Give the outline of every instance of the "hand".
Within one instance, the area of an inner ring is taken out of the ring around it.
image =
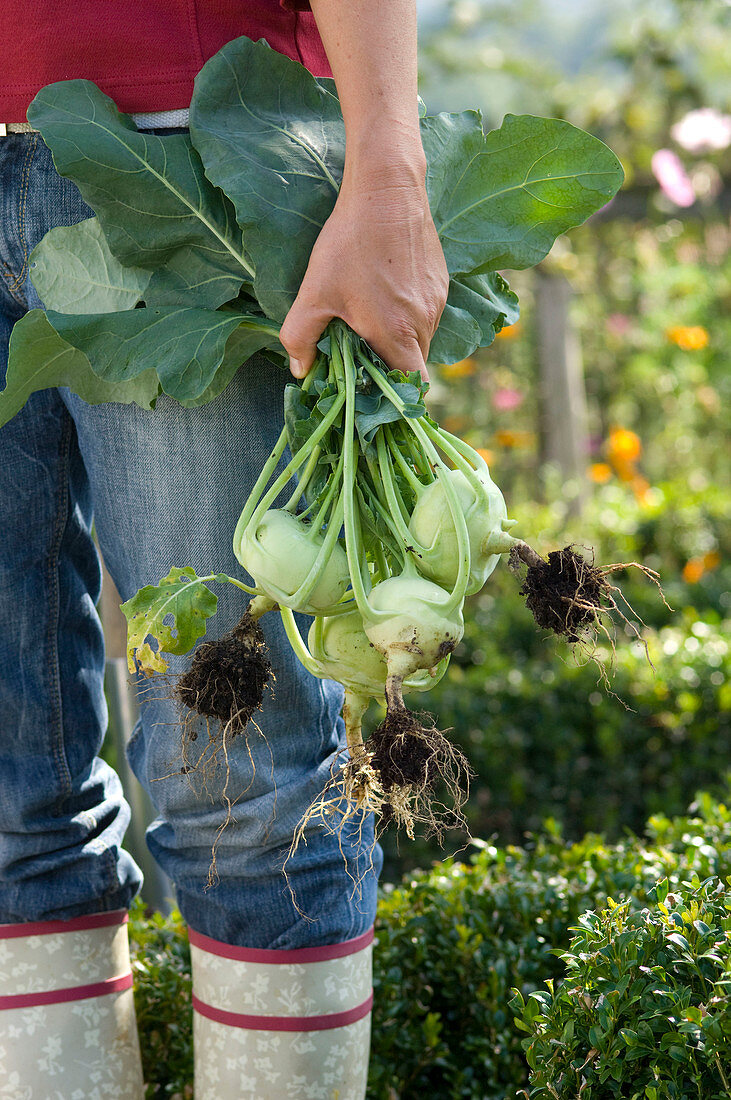
[[[360,335],[393,370],[418,371],[428,380],[426,362],[429,347],[446,301],[449,278],[441,246],[430,213],[423,180],[423,164],[375,165],[371,162],[364,171],[348,165],[340,192],[332,213],[317,238],[301,288],[281,328],[280,339],[290,357],[290,369],[295,377],[302,377],[310,370],[316,355],[316,345],[329,321],[338,316]]]

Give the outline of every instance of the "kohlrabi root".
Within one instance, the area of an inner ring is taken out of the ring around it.
[[[644,624],[616,585],[610,584],[607,578],[614,573],[631,568],[638,569],[657,586],[663,601],[667,606],[657,572],[636,562],[620,563],[599,567],[587,560],[570,545],[549,554],[546,561],[524,542],[516,542],[510,553],[509,565],[517,574],[523,565],[527,566],[520,591],[537,624],[564,638],[570,643],[579,643],[599,665],[604,681],[608,682],[605,667],[595,658],[599,636],[604,635],[614,654],[614,640],[607,623],[611,627],[615,616],[626,626],[630,634],[644,646],[648,661],[652,667],[647,646],[634,621]],[[628,618],[617,600],[618,598],[632,617]]]
[[[373,772],[384,803],[383,824],[391,820],[412,836],[416,823],[424,824],[427,835],[433,833],[441,835],[445,827],[465,827],[461,808],[468,793],[471,770],[464,754],[437,728],[433,716],[423,712],[411,712],[403,704],[395,709],[389,709],[383,722],[373,731],[366,744],[369,755],[369,765]],[[440,792],[448,796],[450,804],[446,811],[439,800]]]
[[[219,720],[228,735],[233,736],[243,731],[256,711],[261,708],[265,689],[273,677],[263,633],[258,622],[248,609],[235,627],[215,641],[202,643],[196,650],[189,669],[180,676],[172,695],[194,714]]]

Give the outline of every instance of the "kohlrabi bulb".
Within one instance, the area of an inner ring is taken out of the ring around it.
[[[470,570],[467,594],[479,591],[496,566],[501,554],[495,552],[496,536],[502,533],[502,522],[508,515],[501,491],[484,471],[474,471],[481,486],[478,492],[461,470],[455,469],[446,473],[452,483],[467,526],[470,551]],[[456,529],[442,480],[438,479],[419,493],[409,524],[409,530],[425,551],[413,558],[421,574],[447,589],[452,589],[456,581],[459,563]]]
[[[294,515],[286,510],[270,509],[265,513],[253,531],[248,526],[234,551],[240,563],[254,579],[257,587],[278,603],[306,613],[315,614],[326,612],[335,606],[348,588],[350,580],[346,553],[338,543],[334,544],[315,585],[307,600],[301,603],[294,599],[296,592],[305,581],[319,554],[324,540],[321,534],[312,530]]]
[[[423,577],[402,575],[383,580],[373,588],[369,596],[369,602],[374,611],[390,612],[389,618],[366,623],[366,632],[369,639],[386,658],[390,675],[407,677],[418,670],[432,668],[453,650],[462,637],[464,626],[461,605],[447,615],[444,610],[450,594]]]

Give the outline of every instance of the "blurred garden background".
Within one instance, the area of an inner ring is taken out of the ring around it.
[[[670,612],[652,583],[632,568],[613,575],[636,615],[623,608],[647,642],[649,658],[628,627],[617,621],[614,656],[606,639],[597,656],[613,668],[609,690],[593,661],[536,629],[508,570],[501,565],[469,609],[465,639],[454,655],[451,671],[428,702],[467,752],[477,772],[467,813],[474,835],[517,843],[551,817],[573,840],[589,829],[617,838],[627,827],[640,831],[648,814],[682,812],[698,788],[722,792],[731,768],[731,688],[728,682],[728,622],[731,606],[728,409],[731,284],[729,158],[731,137],[728,3],[661,0],[646,4],[597,0],[423,0],[421,40],[421,93],[430,112],[480,106],[486,131],[498,125],[506,112],[562,117],[600,137],[621,157],[626,185],[608,209],[561,239],[538,270],[506,274],[521,299],[521,320],[475,357],[436,371],[431,403],[440,422],[483,451],[521,535],[542,553],[573,543],[591,549],[597,563],[639,562],[659,572]],[[432,856],[433,850],[404,844],[388,854],[395,873]],[[562,369],[572,391],[568,401],[555,393]]]
[[[488,131],[508,112],[562,117],[602,138],[621,157],[627,182],[609,208],[559,241],[537,271],[505,273],[521,300],[521,319],[473,359],[434,369],[430,404],[439,421],[483,452],[523,537],[542,553],[574,543],[602,564],[637,562],[659,573],[666,600],[637,568],[614,573],[629,624],[617,619],[595,655],[610,676],[607,684],[594,660],[538,630],[518,593],[519,582],[503,564],[467,609],[465,637],[428,705],[469,757],[476,774],[465,812],[473,840],[456,831],[443,838],[383,839],[386,859],[377,931],[375,1017],[369,1100],[504,1100],[633,1097],[650,1100],[731,1096],[731,773],[729,420],[731,76],[730,5],[718,0],[420,0],[420,87],[429,113],[480,108]],[[132,925],[149,1096],[191,1096],[190,1022],[175,1006],[189,994],[189,964],[182,921],[138,910]],[[568,1000],[547,982],[567,976]]]

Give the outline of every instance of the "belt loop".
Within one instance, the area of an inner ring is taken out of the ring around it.
[[[22,123],[0,123],[0,136],[7,136],[8,133],[38,133],[27,121]]]

